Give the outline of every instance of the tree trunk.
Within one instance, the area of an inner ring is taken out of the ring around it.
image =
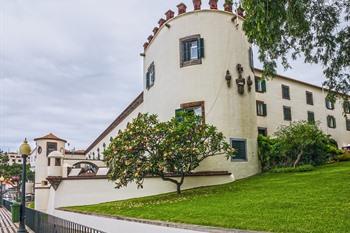
[[[177,194],[181,194],[181,184],[179,183],[177,183]]]
[[[185,174],[186,173],[182,173],[181,176],[181,177],[180,181],[178,181],[174,179],[169,178],[164,176],[164,174],[160,174],[160,176],[162,179],[162,180],[171,182],[175,184],[176,184],[177,192],[177,194],[181,194],[181,187],[184,182]]]
[[[303,153],[303,151],[302,151],[298,154],[297,158],[294,163],[293,167],[296,168],[296,167],[300,161]]]

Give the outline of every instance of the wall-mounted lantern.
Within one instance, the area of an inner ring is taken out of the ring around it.
[[[241,64],[237,64],[237,72],[239,76],[240,77],[236,79],[236,83],[238,88],[238,93],[242,95],[244,94],[244,87],[246,83],[246,81],[242,76],[244,70]]]
[[[251,76],[248,76],[247,82],[248,88],[248,92],[251,92],[252,87],[253,83],[252,78],[251,80]]]

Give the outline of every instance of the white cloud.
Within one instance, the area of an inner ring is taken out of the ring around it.
[[[182,1],[151,0],[146,1],[134,0],[121,1],[109,0],[38,0],[34,1],[18,0],[0,0],[0,147],[4,150],[14,150],[25,136],[31,139],[52,132],[69,141],[71,145],[77,148],[86,148],[142,89],[142,66],[139,54],[146,39],[159,20],[169,8],[176,10],[176,5]],[[319,84],[321,83],[319,68],[305,65],[300,61],[294,64],[295,69],[286,73],[299,79]],[[192,0],[186,0],[189,9],[192,10]]]

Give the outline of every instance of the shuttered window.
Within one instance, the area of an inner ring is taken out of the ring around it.
[[[344,111],[346,114],[350,114],[350,102],[348,101],[344,101],[343,105]]]
[[[57,143],[51,142],[47,142],[47,157],[51,152],[56,151],[57,151]]]
[[[306,91],[306,101],[308,105],[313,105],[314,104],[313,101],[313,93],[311,92]]]
[[[336,128],[336,120],[334,116],[327,116],[327,124],[329,128]]]
[[[181,104],[181,108],[175,110],[175,117],[178,121],[182,121],[183,119],[182,113],[185,112],[194,114],[194,115],[199,117],[198,120],[203,123],[205,123],[205,106],[204,101],[196,101],[198,102],[194,102]]]
[[[347,131],[350,131],[350,119],[346,119],[346,127]]]
[[[250,67],[253,72],[254,70],[254,57],[253,50],[250,46],[249,51],[249,57]]]
[[[149,89],[154,85],[155,81],[155,68],[154,61],[149,67],[146,74],[146,88]]]
[[[258,77],[255,77],[255,86],[256,92],[265,93],[266,91],[266,80],[263,79]]]
[[[61,159],[59,158],[55,158],[55,166],[61,166]]]
[[[283,85],[282,86],[282,98],[285,99],[290,100],[290,90],[289,86]]]
[[[268,128],[258,127],[258,135],[267,136],[267,129]]]
[[[284,120],[287,121],[292,121],[291,107],[290,109],[290,107],[284,106],[283,108]]]
[[[334,110],[335,108],[334,103],[330,100],[327,98],[326,97],[325,102],[326,108],[330,110]]]
[[[192,36],[184,38],[180,40],[180,67],[182,67],[190,65],[201,64],[201,59],[204,58],[205,53],[204,50],[204,39],[199,36],[201,35],[194,35],[196,36]]]
[[[232,158],[233,161],[247,161],[247,155],[246,140],[244,139],[231,139],[231,144],[232,146],[236,151],[235,157]]]
[[[261,101],[256,101],[256,105],[257,113],[258,116],[267,116],[267,107],[265,103]]]
[[[309,111],[307,112],[308,116],[308,121],[310,124],[314,124],[315,122],[315,117],[314,112]]]

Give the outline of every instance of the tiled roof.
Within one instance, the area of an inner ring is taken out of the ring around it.
[[[61,141],[66,143],[67,141],[63,139],[59,138],[53,134],[51,133],[47,135],[39,138],[35,138],[34,141],[41,140],[52,140]]]

